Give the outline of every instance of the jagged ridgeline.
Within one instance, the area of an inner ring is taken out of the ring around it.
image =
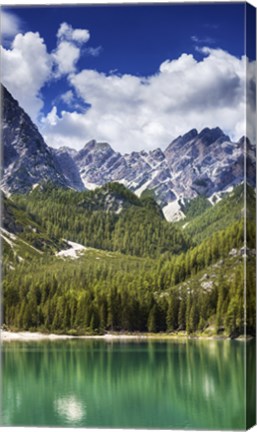
[[[107,331],[136,332],[183,332],[210,335],[217,334],[235,336],[244,333],[244,259],[247,264],[247,279],[248,297],[246,312],[247,333],[255,334],[255,234],[254,147],[247,141],[249,152],[249,184],[247,188],[247,209],[245,209],[243,175],[243,139],[234,144],[219,128],[205,129],[199,134],[195,129],[173,141],[163,153],[160,149],[148,152],[134,152],[128,155],[121,155],[113,150],[109,144],[91,141],[79,152],[66,148],[55,150],[47,146],[35,125],[7,91],[3,89],[3,130],[4,158],[2,184],[3,221],[1,231],[3,250],[3,323],[7,328],[73,334],[99,334]],[[247,251],[244,247],[244,225],[247,216]]]

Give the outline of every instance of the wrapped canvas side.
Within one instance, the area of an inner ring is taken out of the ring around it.
[[[246,3],[245,16],[245,23],[246,27],[245,36],[246,68],[246,121],[245,160],[245,251],[244,255],[245,277],[245,318],[246,322],[245,329],[246,336],[245,349],[246,392],[246,396],[245,400],[246,406],[246,430],[256,424],[256,351],[255,340],[248,341],[248,335],[256,336],[256,233],[256,9],[252,6]]]

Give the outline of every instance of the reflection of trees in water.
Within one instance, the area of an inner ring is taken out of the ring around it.
[[[244,368],[244,345],[238,342],[224,341],[187,341],[176,343],[172,341],[164,342],[149,341],[144,343],[129,342],[77,341],[72,340],[63,342],[17,343],[13,342],[5,347],[4,362],[4,407],[9,414],[4,420],[13,424],[97,426],[177,428],[175,427],[208,428],[243,428]],[[254,343],[248,343],[249,351],[254,350]]]

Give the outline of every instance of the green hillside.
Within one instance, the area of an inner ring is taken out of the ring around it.
[[[201,200],[189,207],[187,218],[179,223],[169,223],[164,220],[161,210],[151,197],[140,199],[120,185],[109,184],[92,192],[77,192],[70,190],[57,189],[48,184],[34,190],[29,194],[4,198],[5,217],[3,237],[4,249],[4,269],[3,292],[4,308],[3,321],[7,328],[71,334],[100,334],[108,331],[129,332],[184,332],[188,334],[223,335],[237,336],[244,332],[244,247],[243,190],[240,186],[214,206],[210,207]],[[247,256],[247,332],[255,334],[255,260],[253,251],[255,231],[253,202],[255,198],[253,191],[249,190],[248,235],[251,239]],[[77,242],[84,246],[77,253],[73,244],[66,241]]]
[[[200,197],[191,201],[191,205],[188,204],[189,209],[185,219],[177,224],[179,226],[184,228],[184,232],[189,235],[192,240],[196,243],[200,242],[204,239],[208,238],[211,234],[227,227],[235,221],[239,221],[244,219],[244,185],[239,185],[230,193],[227,194],[223,199],[213,206],[206,205],[206,199]],[[255,194],[252,189],[248,186],[248,207],[254,218],[255,212]],[[199,215],[199,205],[202,210]],[[198,207],[198,211],[192,212],[196,208]]]
[[[49,236],[65,238],[95,248],[120,252],[131,255],[156,257],[165,252],[176,253],[186,250],[189,246],[188,240],[182,230],[167,222],[164,218],[161,209],[152,198],[140,199],[122,185],[114,183],[105,186],[94,191],[78,192],[71,190],[58,189],[49,184],[41,188],[39,187],[31,193],[14,197],[15,202],[26,211],[38,217]]]

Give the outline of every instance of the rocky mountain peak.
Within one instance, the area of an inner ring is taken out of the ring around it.
[[[164,153],[167,155],[170,153],[172,153],[174,148],[178,148],[178,146],[181,150],[183,146],[189,142],[190,142],[195,139],[198,135],[198,133],[196,129],[192,129],[192,130],[181,136],[181,135],[171,142],[167,148],[166,149]]]
[[[157,148],[157,149],[150,151],[150,153],[151,157],[159,161],[161,161],[165,159],[165,156],[163,152],[160,148]]]
[[[225,141],[230,141],[230,139],[226,134],[225,136],[224,132],[218,127],[210,129],[211,128],[205,128],[199,133],[198,138],[198,139],[202,141],[202,143],[208,146],[215,142],[219,140],[220,144],[221,143]]]
[[[85,159],[85,162],[89,162],[93,159],[100,158],[102,159],[107,158],[112,154],[114,153],[114,151],[111,146],[107,143],[102,142],[98,142],[95,140],[91,140],[75,155],[75,159],[78,163],[79,162]]]
[[[50,179],[59,186],[68,186],[64,176],[52,150],[48,147],[38,130],[29,117],[20,106],[4,86],[2,86],[2,131],[3,153],[4,168],[1,183],[1,187],[8,192],[27,192],[34,185],[44,180]]]
[[[98,142],[94,139],[93,139],[88,142],[87,142],[81,151],[86,151],[88,152],[93,150],[96,151],[104,151],[112,149],[110,145],[108,143],[104,142]]]
[[[251,144],[251,143],[248,137],[244,136],[243,136],[238,140],[238,144],[240,145],[244,145],[246,143],[247,146],[250,146]]]

